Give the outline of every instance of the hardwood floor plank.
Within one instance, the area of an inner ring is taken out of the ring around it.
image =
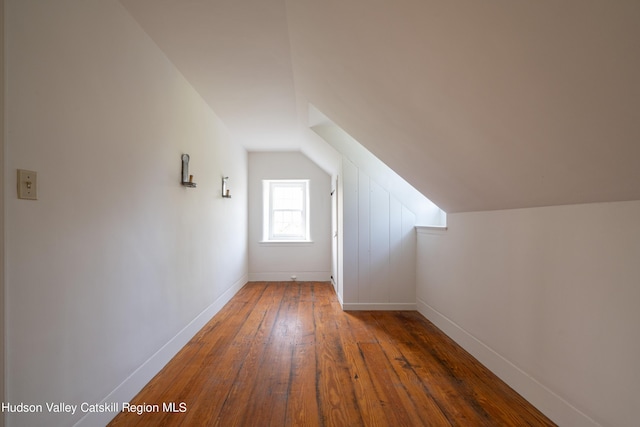
[[[343,342],[346,356],[351,369],[352,387],[353,387],[362,420],[365,426],[388,426],[395,418],[389,413],[384,405],[384,400],[376,392],[376,384],[374,380],[375,373],[370,372],[363,355],[357,343],[353,342]]]
[[[176,356],[133,400],[134,404],[147,403],[186,402],[188,410],[184,413],[163,412],[139,414],[121,412],[109,426],[312,426],[521,426],[554,426],[549,420],[417,312],[342,312],[331,284],[314,282],[251,282],[246,285]]]
[[[315,336],[314,305],[312,289],[312,285],[300,285],[300,297],[297,312],[297,320],[295,336],[295,344],[290,371],[289,398],[287,402],[286,418],[284,425],[293,425],[315,427],[320,425],[320,414],[316,394],[316,341]]]
[[[340,327],[344,330],[342,337],[342,342],[348,362],[351,368],[351,378],[353,378],[353,385],[361,415],[366,426],[385,426],[392,425],[393,420],[395,419],[383,405],[383,400],[377,394],[372,399],[372,392],[375,391],[375,383],[373,379],[377,373],[370,371],[359,344],[364,343],[375,343],[378,341],[371,332],[362,318],[362,312],[360,312],[356,315],[349,313],[344,313],[343,317],[346,323]]]
[[[265,320],[266,310],[254,307],[241,325],[231,342],[204,355],[205,360],[204,365],[208,367],[201,370],[200,377],[192,380],[192,389],[198,393],[188,402],[190,410],[183,416],[185,425],[196,425],[198,420],[209,420],[216,419],[231,387],[236,379],[245,362],[245,358],[261,325]],[[260,295],[260,300],[256,306],[263,304],[270,305],[273,300],[273,296],[269,291]]]
[[[195,389],[189,385],[202,382],[198,379],[209,376],[213,378],[225,378],[217,372],[218,363],[213,363],[220,351],[226,349],[237,335],[241,334],[241,329],[247,322],[255,307],[262,303],[262,296],[267,287],[265,283],[256,283],[242,288],[230,303],[228,304],[200,331],[193,338],[151,381],[136,397],[131,403],[139,404],[145,402],[185,402],[188,408],[198,407],[196,398],[190,395]],[[158,425],[171,424],[178,425],[185,417],[189,418],[195,411],[188,411],[186,415],[181,413],[147,413],[144,417],[129,413],[129,417],[117,416],[110,425],[145,426],[151,422]]]
[[[406,356],[407,362],[421,371],[421,366],[428,366],[432,369],[428,373],[420,372],[420,377],[433,379],[430,389],[440,393],[439,403],[455,415],[454,419],[463,419],[478,425],[494,425],[497,421],[502,425],[528,425],[531,419],[535,419],[535,425],[553,425],[545,416],[539,417],[539,411],[530,412],[531,405],[481,364],[468,353],[417,313],[400,312],[395,314],[399,322],[391,322],[388,315],[375,314],[380,328],[387,331],[390,337],[396,337],[396,345]],[[461,398],[466,405],[460,405]],[[526,412],[526,417],[521,415]]]
[[[455,420],[450,420],[440,407],[413,368],[398,347],[387,340],[380,341],[381,351],[386,357],[397,378],[397,384],[404,389],[405,393],[421,416],[423,425],[436,426],[447,426],[456,425]]]
[[[479,426],[492,425],[485,411],[468,392],[468,383],[452,374],[448,361],[434,355],[432,348],[428,347],[427,343],[415,334],[416,325],[406,320],[404,313],[388,314],[381,316],[375,315],[379,330],[390,343],[397,346],[408,369],[412,369],[421,380],[423,388],[429,395],[443,414],[452,425],[475,425]]]
[[[261,357],[250,400],[245,404],[245,419],[249,420],[258,419],[268,420],[267,425],[284,425],[289,392],[292,359],[295,343],[296,321],[299,297],[299,289],[298,285],[283,284],[284,294],[280,303],[275,321]]]
[[[254,398],[253,394],[256,380],[259,374],[259,367],[281,304],[284,293],[284,287],[271,285],[269,289],[268,297],[260,311],[262,318],[256,329],[255,334],[250,338],[244,337],[239,340],[249,345],[242,366],[228,391],[214,425],[244,425],[247,405]]]
[[[344,351],[341,345],[339,321],[333,302],[326,289],[319,287],[315,293],[316,301],[314,305],[314,320],[316,327],[316,386],[318,405],[320,409],[320,425],[339,426],[343,425],[356,426],[364,425],[359,409]]]
[[[385,410],[390,425],[400,425],[413,426],[428,425],[425,421],[421,419],[414,406],[412,401],[403,388],[397,386],[399,382],[397,376],[385,357],[381,355],[382,350],[379,343],[360,343],[359,347],[369,371],[372,377],[377,396]]]

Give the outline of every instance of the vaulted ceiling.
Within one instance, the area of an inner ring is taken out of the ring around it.
[[[502,0],[220,0],[120,0],[126,8],[215,111],[236,138],[250,150],[297,150],[306,136],[308,106],[310,102],[445,211],[455,212],[640,199],[640,2],[633,0],[506,1]]]

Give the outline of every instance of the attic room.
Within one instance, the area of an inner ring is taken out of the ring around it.
[[[2,403],[129,401],[249,281],[331,281],[343,310],[416,310],[559,426],[636,426],[640,401],[640,332],[640,74],[640,3],[636,1],[444,1],[180,0],[0,0],[2,15],[2,224]],[[261,181],[297,178],[302,170],[326,198],[313,208],[314,243],[279,247],[261,241]],[[114,414],[21,414],[3,410],[2,426],[106,425]],[[18,170],[37,171],[37,200],[17,199]],[[180,184],[180,157],[187,152],[196,189]],[[222,179],[226,177],[231,197],[222,197]],[[391,261],[382,270],[377,256]]]

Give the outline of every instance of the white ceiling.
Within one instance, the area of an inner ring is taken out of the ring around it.
[[[455,212],[640,199],[640,3],[636,0],[570,0],[564,1],[448,0],[120,0],[248,150],[298,150],[304,143],[308,103],[311,103],[447,212]]]
[[[297,149],[299,144],[297,135],[298,123],[285,3],[281,0],[123,0],[122,3],[225,123],[237,139],[250,150]]]

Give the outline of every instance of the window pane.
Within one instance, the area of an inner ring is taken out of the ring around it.
[[[273,209],[292,209],[301,210],[303,206],[303,190],[300,186],[282,185],[275,185],[273,188]]]
[[[264,230],[263,235],[265,240],[309,240],[308,207],[308,180],[264,180],[263,184],[265,205],[263,210],[264,214]]]
[[[301,211],[281,210],[274,210],[273,215],[273,233],[274,237],[304,237],[303,220],[303,215]]]

